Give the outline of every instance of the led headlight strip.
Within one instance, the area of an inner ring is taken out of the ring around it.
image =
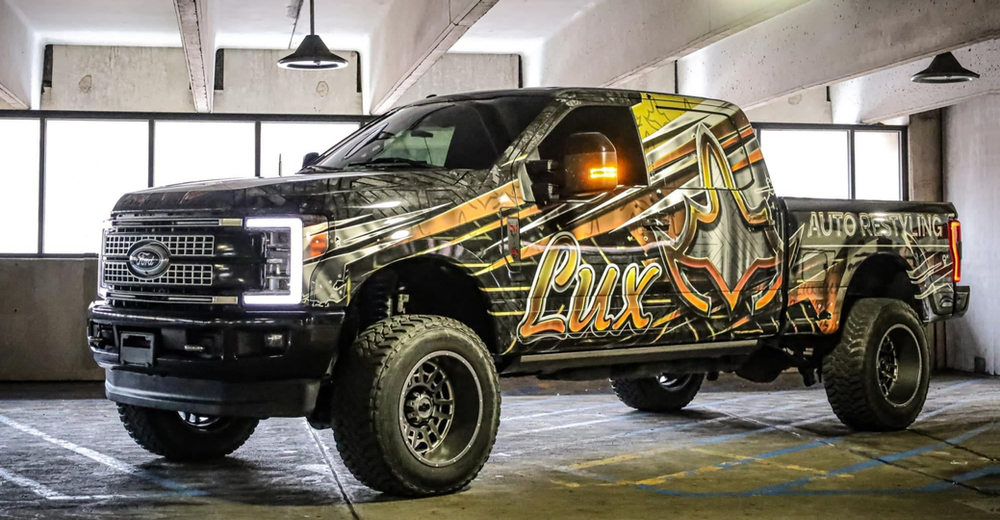
[[[244,303],[248,305],[294,305],[302,303],[303,241],[303,225],[301,219],[295,218],[263,217],[259,218],[254,217],[245,219],[245,228],[267,231],[280,231],[287,230],[289,237],[288,275],[289,274],[288,290],[283,292],[268,292],[246,293],[243,297]],[[265,258],[270,254],[265,248]]]

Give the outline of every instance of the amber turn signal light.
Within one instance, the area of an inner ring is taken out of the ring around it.
[[[617,179],[618,173],[616,166],[604,166],[590,169],[590,179]]]
[[[328,248],[328,234],[325,231],[312,237],[308,243],[307,259],[315,258],[320,256],[326,252]]]

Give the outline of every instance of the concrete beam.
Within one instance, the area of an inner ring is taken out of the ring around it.
[[[482,54],[446,53],[424,75],[399,97],[395,106],[399,106],[414,102],[431,95],[444,95],[456,93],[488,90],[515,89],[519,87],[519,56],[510,54]]]
[[[174,0],[174,6],[182,41],[194,105],[197,112],[212,112],[213,108],[215,57],[215,33],[211,15],[210,0]]]
[[[16,109],[28,109],[33,100],[32,94],[42,63],[36,62],[39,55],[37,38],[20,12],[4,0],[0,0],[0,100]]]
[[[372,113],[381,113],[392,107],[401,96],[477,21],[496,4],[499,0],[394,0],[380,26],[374,30],[371,39],[371,87],[373,91]]]
[[[1000,93],[1000,40],[993,40],[953,51],[963,66],[981,74],[981,79],[966,83],[942,85],[917,84],[908,80],[912,74],[925,68],[931,62],[929,58],[840,83],[831,87],[834,121],[838,123],[873,123],[899,116],[912,114],[952,105],[986,94]]]
[[[622,86],[693,51],[744,29],[800,4],[806,0],[760,0],[752,2],[729,0],[615,0],[597,3],[574,19],[546,41],[542,49],[541,78],[531,78],[531,86]]]
[[[946,2],[935,0],[910,0],[904,3],[894,0],[813,0],[696,52],[679,61],[679,81],[681,93],[724,99],[748,108],[813,87],[827,85],[879,71],[898,64],[934,55],[943,50],[962,47],[1000,36],[1000,0],[957,0]]]

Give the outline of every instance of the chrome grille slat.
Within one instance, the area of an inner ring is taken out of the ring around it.
[[[189,286],[211,286],[213,279],[213,266],[208,264],[171,264],[163,274],[155,278],[145,279],[137,277],[130,272],[125,261],[104,260],[103,267],[103,281],[105,285],[113,286],[128,285],[166,285]]]
[[[187,235],[181,234],[175,235],[116,233],[112,232],[105,236],[103,254],[107,257],[126,256],[132,245],[141,240],[155,240],[165,245],[172,256],[183,257],[209,257],[214,255],[215,245],[215,237],[211,235]]]

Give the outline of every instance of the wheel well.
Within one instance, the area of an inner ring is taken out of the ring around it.
[[[892,298],[902,301],[910,306],[923,319],[923,310],[916,298],[916,288],[910,279],[907,273],[908,266],[901,258],[889,255],[876,255],[864,260],[851,277],[846,294],[841,314],[841,322],[845,318],[855,302],[862,298]]]
[[[382,268],[367,279],[353,297],[349,306],[340,346],[349,345],[360,332],[372,324],[391,315],[402,314],[425,314],[449,317],[461,322],[468,326],[480,336],[491,352],[497,352],[497,340],[493,323],[488,313],[489,303],[477,279],[461,268],[445,260],[433,257],[396,262]]]

